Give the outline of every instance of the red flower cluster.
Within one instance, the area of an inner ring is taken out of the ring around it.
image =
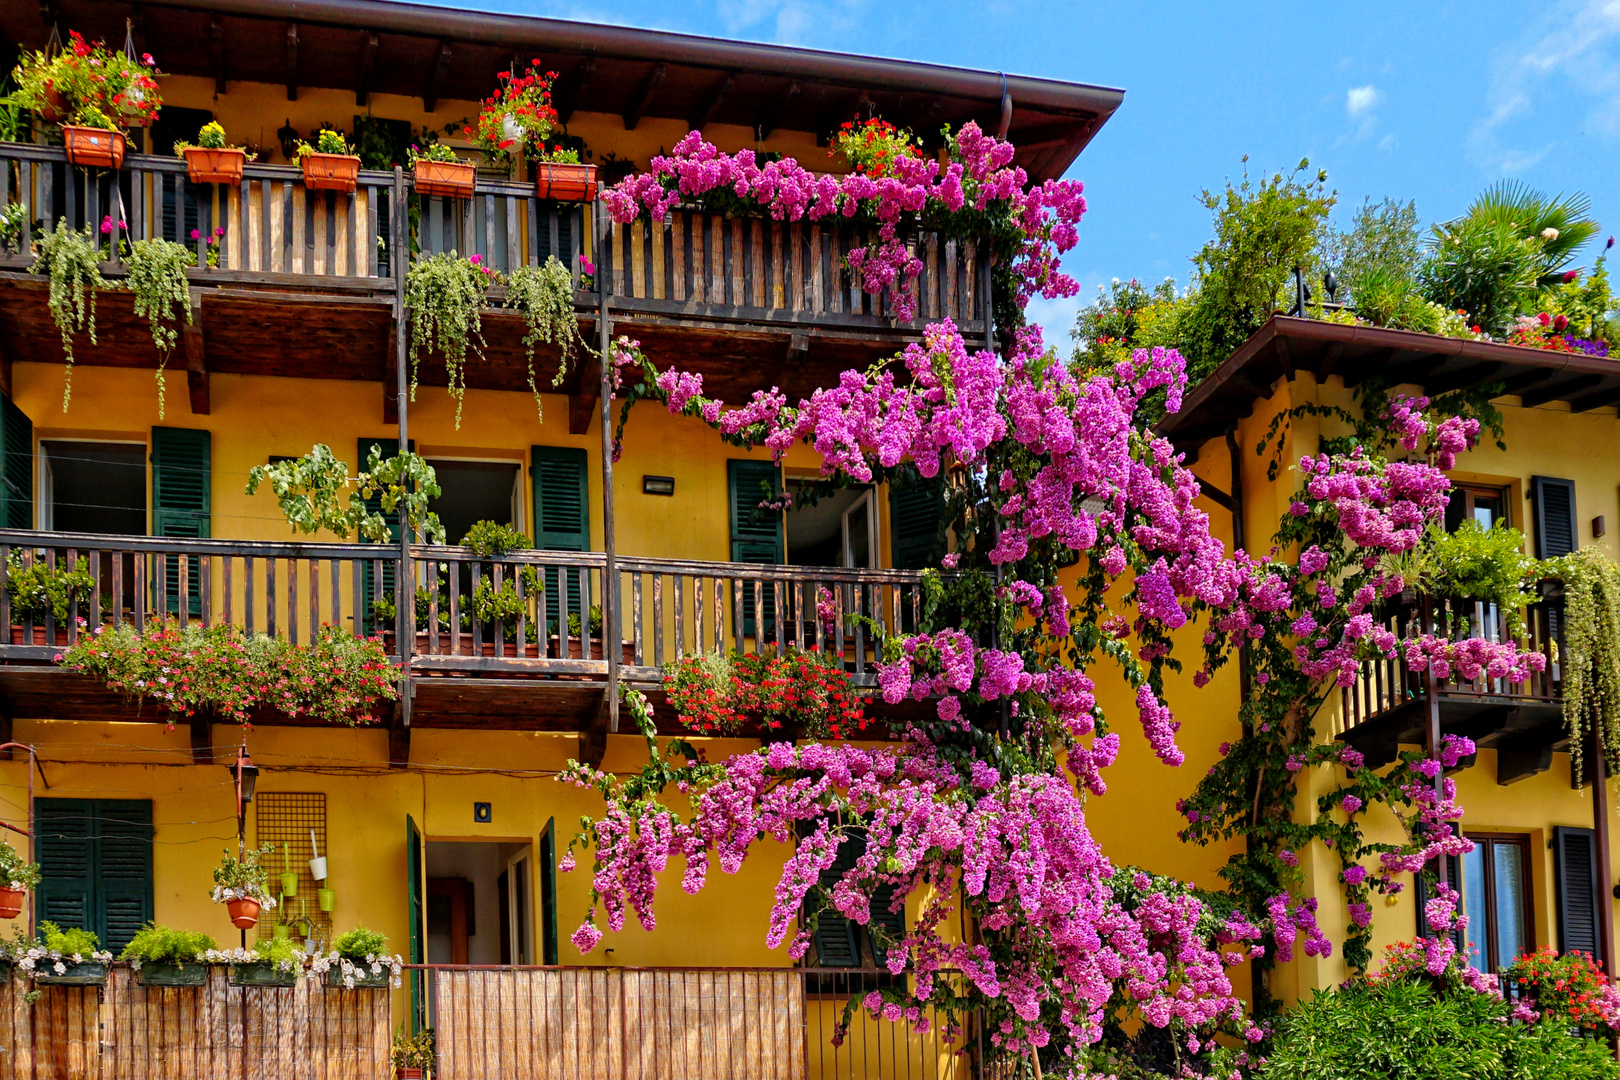
[[[1521,1018],[1530,1019],[1526,1014],[1532,1008],[1542,1020],[1549,1018],[1591,1031],[1620,1031],[1620,990],[1613,986],[1592,958],[1583,953],[1560,955],[1550,945],[1532,954],[1522,954],[1506,973],[1510,981],[1519,988]]]
[[[841,663],[816,653],[790,649],[782,657],[734,654],[725,661],[715,656],[689,656],[672,667],[664,682],[670,704],[686,726],[702,735],[735,735],[749,728],[760,732],[791,731],[813,738],[848,738],[868,727],[864,697],[852,684]]]
[[[517,155],[535,153],[556,126],[557,113],[551,102],[551,87],[558,73],[542,70],[540,60],[534,59],[525,72],[503,71],[497,74],[504,84],[481,103],[482,109],[473,124],[463,128],[463,134],[495,157],[508,160]]]
[[[853,170],[875,179],[890,175],[898,158],[918,156],[911,133],[875,116],[859,124],[848,122],[842,123],[829,156],[842,153]]]

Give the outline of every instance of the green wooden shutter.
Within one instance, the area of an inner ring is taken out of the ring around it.
[[[542,942],[541,964],[556,966],[559,962],[559,945],[557,901],[557,861],[555,819],[550,818],[540,835],[539,854],[541,877],[540,891]]]
[[[730,532],[730,557],[732,562],[775,565],[785,562],[781,512],[761,509],[759,504],[779,497],[782,491],[780,471],[775,462],[734,459],[728,461],[728,497]],[[747,581],[743,585],[744,634],[754,634],[755,584]],[[775,623],[775,591],[767,590],[762,606],[768,626]]]
[[[891,547],[892,567],[899,569],[919,569],[936,568],[945,551],[945,531],[942,523],[945,510],[943,483],[939,479],[925,480],[919,476],[911,475],[890,484]]]
[[[161,427],[153,427],[152,434],[153,535],[161,537],[206,538],[211,535],[211,440],[209,431]],[[175,614],[179,585],[178,559],[166,557],[164,561],[163,592],[163,609]],[[200,562],[193,556],[188,559],[188,602],[191,615],[200,615]]]
[[[860,967],[862,960],[859,927],[829,904],[813,897],[809,913],[815,916],[816,926],[812,938],[816,951],[816,965],[823,967]],[[830,891],[866,850],[863,836],[853,835],[841,841],[833,864],[820,874],[819,885]]]
[[[586,451],[576,448],[532,446],[531,453],[535,547],[542,550],[588,551],[590,547],[588,470]],[[588,633],[589,588],[584,571],[564,571],[566,581],[559,582],[559,569],[547,569],[545,583],[548,621],[557,626],[559,638],[566,632],[566,616],[571,613],[579,617],[583,632]]]
[[[1535,515],[1535,553],[1538,558],[1552,558],[1571,553],[1579,546],[1576,518],[1574,481],[1567,479],[1539,476],[1532,476],[1531,481],[1531,494]]]
[[[407,917],[409,941],[409,961],[412,965],[425,963],[425,926],[423,888],[423,867],[424,863],[422,837],[411,816],[407,815],[406,821],[407,889]],[[414,1034],[426,1025],[424,971],[413,969],[410,973],[411,1029]]]
[[[376,567],[370,562],[362,564],[361,583],[364,601],[358,605],[362,619],[362,632],[368,636],[394,628],[379,626],[372,605],[377,596],[377,582]],[[399,444],[397,438],[376,438],[360,437],[357,443],[357,473],[365,471],[373,446],[377,447],[385,460],[398,454]],[[384,597],[393,596],[395,567],[391,560],[381,567],[381,590]],[[374,493],[364,500],[369,513],[381,513],[382,507],[381,493]],[[388,520],[389,533],[392,541],[397,544],[400,535],[397,517]],[[360,542],[370,542],[361,537]]]
[[[153,828],[151,802],[144,800],[101,800],[40,798],[34,803],[42,879],[37,895],[38,917],[65,927],[79,927],[95,932],[103,947],[117,953],[154,914],[152,855]]]
[[[0,527],[26,529],[32,526],[34,464],[33,459],[33,433],[31,421],[8,397],[0,394]]]
[[[1553,833],[1557,927],[1560,951],[1565,954],[1582,951],[1601,963],[1602,957],[1602,941],[1599,918],[1600,904],[1609,902],[1606,889],[1598,877],[1598,864],[1594,829],[1556,826]]]
[[[900,943],[906,932],[905,910],[891,911],[890,906],[894,899],[895,886],[885,885],[874,890],[871,906],[870,926],[882,928],[889,940],[889,947],[880,944],[876,935],[872,935],[873,957],[879,967],[885,966],[891,948],[900,952],[905,952]]]

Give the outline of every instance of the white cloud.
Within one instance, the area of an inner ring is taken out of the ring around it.
[[[834,37],[853,29],[862,0],[717,0],[716,11],[729,35],[761,34],[780,44],[829,44]]]
[[[1487,172],[1508,174],[1527,171],[1553,150],[1555,143],[1542,137],[1547,127],[1533,124],[1537,103],[1541,98],[1572,93],[1591,102],[1585,127],[1609,136],[1620,134],[1620,0],[1564,0],[1525,33],[1520,33],[1498,53],[1486,102],[1486,114],[1474,124],[1467,141],[1470,157]],[[1515,145],[1529,141],[1535,145]]]
[[[1368,116],[1382,100],[1382,94],[1372,85],[1349,88],[1347,93],[1346,110],[1351,119],[1361,119]]]

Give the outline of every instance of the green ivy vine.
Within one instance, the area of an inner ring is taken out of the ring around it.
[[[128,252],[126,286],[133,294],[133,312],[137,318],[147,318],[159,361],[156,372],[159,419],[165,416],[165,370],[168,359],[179,338],[178,322],[192,323],[193,314],[190,303],[187,271],[195,262],[194,253],[183,245],[162,239],[134,240]]]
[[[107,286],[100,272],[100,252],[89,225],[82,230],[73,229],[62,218],[52,230],[42,232],[38,238],[36,258],[30,268],[31,273],[47,275],[49,279],[48,308],[60,332],[66,367],[62,408],[66,413],[71,399],[71,384],[74,359],[73,342],[75,333],[86,332],[92,344],[96,344],[96,295]]]

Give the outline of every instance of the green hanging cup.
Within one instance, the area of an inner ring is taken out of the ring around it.
[[[317,897],[319,910],[323,912],[332,912],[335,899],[335,891],[329,888],[322,888],[317,890]]]
[[[298,879],[297,874],[288,872],[281,875],[281,895],[285,897],[293,897],[297,895]]]
[[[290,926],[286,924],[276,924],[273,929],[273,937],[282,940],[290,939]]]

